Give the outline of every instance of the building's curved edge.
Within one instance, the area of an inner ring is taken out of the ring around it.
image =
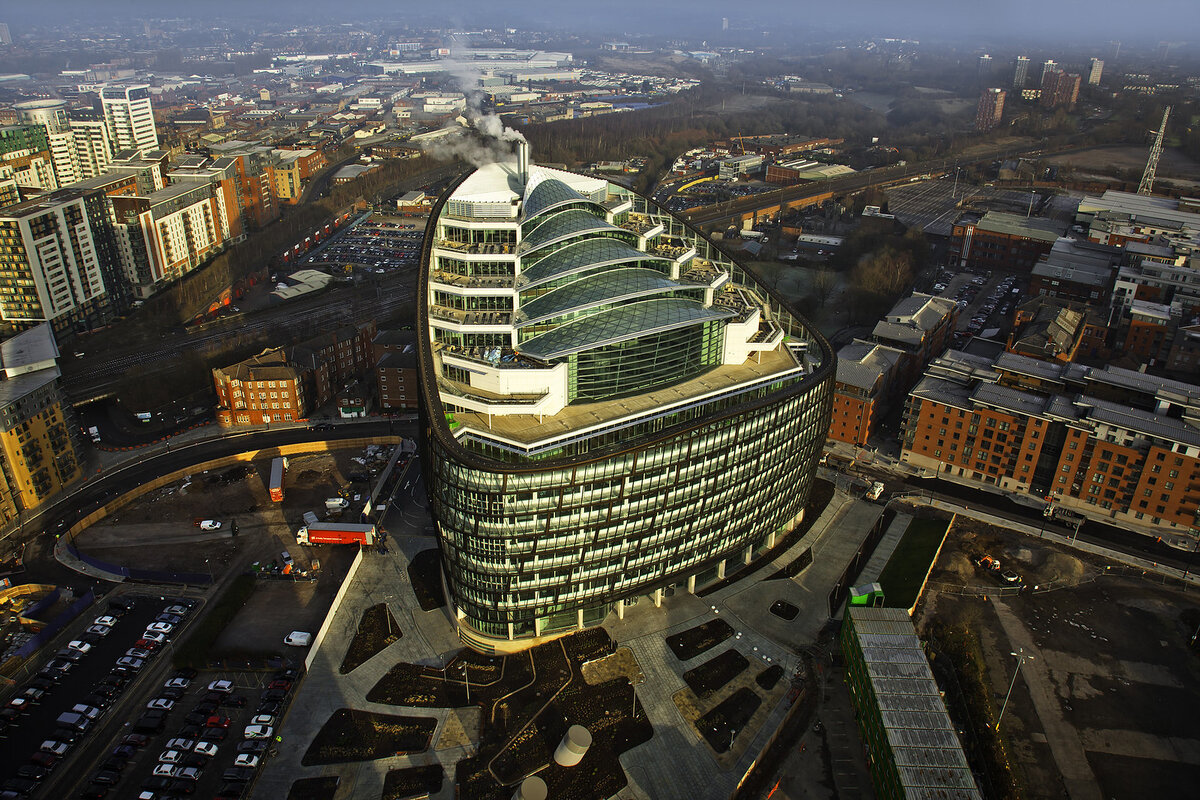
[[[422,398],[421,424],[426,433],[437,437],[439,445],[466,465],[476,469],[514,473],[541,471],[571,465],[586,464],[652,445],[683,433],[775,403],[784,397],[805,392],[812,386],[836,374],[836,355],[830,343],[811,322],[749,268],[688,221],[662,208],[651,199],[628,189],[655,207],[659,213],[672,217],[754,278],[756,286],[804,327],[821,351],[821,366],[794,385],[756,400],[737,405],[700,420],[682,423],[665,429],[629,447],[616,446],[592,452],[586,457],[569,457],[529,461],[525,464],[489,458],[461,446],[444,423],[445,413],[436,385],[436,377],[433,373],[432,342],[427,330],[420,329],[421,321],[428,318],[428,300],[429,262],[432,253],[433,235],[446,202],[460,184],[474,172],[473,168],[458,177],[443,193],[431,210],[422,247],[417,288],[416,306],[419,390]]]

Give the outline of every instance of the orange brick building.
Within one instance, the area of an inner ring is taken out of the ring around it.
[[[857,340],[839,350],[829,438],[859,446],[866,445],[896,391],[896,372],[904,357],[904,352],[886,346]]]
[[[1200,408],[1200,387],[1112,367],[1103,369],[1042,361],[1005,352],[995,359],[952,351],[932,363],[923,380],[911,393],[906,409],[901,460],[917,468],[952,480],[1030,495],[1090,516],[1130,524],[1185,531],[1195,526],[1200,505],[1200,426],[1194,421]]]

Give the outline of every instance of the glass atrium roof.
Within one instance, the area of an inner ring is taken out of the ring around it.
[[[564,203],[581,202],[594,202],[557,178],[545,178],[535,185],[524,201],[523,208],[524,219],[529,220],[550,208]]]
[[[627,231],[612,225],[595,215],[582,210],[571,209],[549,217],[524,238],[523,247],[526,252],[560,240],[585,233],[614,232],[629,235]]]
[[[659,298],[628,304],[565,324],[523,343],[519,349],[521,353],[542,360],[548,360],[638,337],[734,316],[733,312],[714,307],[705,307],[702,303],[680,298]]]
[[[519,284],[524,288],[588,268],[631,261],[658,261],[665,262],[669,259],[643,252],[619,240],[605,237],[573,243],[548,255],[527,268],[523,268]]]
[[[656,270],[643,268],[620,268],[588,276],[539,297],[522,306],[519,313],[523,321],[519,327],[588,307],[640,296],[663,293],[682,288],[679,284]]]

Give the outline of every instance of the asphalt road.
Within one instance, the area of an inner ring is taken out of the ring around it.
[[[105,472],[68,497],[58,502],[24,524],[23,528],[13,536],[29,541],[45,530],[52,533],[59,529],[59,525],[66,527],[105,504],[108,500],[166,473],[210,460],[251,450],[305,442],[315,442],[390,435],[416,436],[416,422],[386,420],[334,426],[332,430],[316,431],[301,426],[279,429],[231,433],[218,438],[178,444],[169,451],[161,450],[153,454],[147,453],[142,457]],[[42,558],[53,558],[51,548],[38,548]],[[36,570],[36,564],[26,568]]]

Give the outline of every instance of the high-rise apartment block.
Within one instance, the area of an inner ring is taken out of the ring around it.
[[[485,165],[454,184],[432,212],[418,292],[419,350],[426,479],[460,638],[479,651],[512,651],[601,621],[639,596],[652,595],[658,603],[669,586],[692,592],[769,553],[802,519],[829,424],[835,358],[827,342],[782,300],[695,229],[620,184],[529,164],[524,147],[515,161]]]
[[[1015,61],[1014,74],[1012,85],[1013,90],[1019,90],[1024,88],[1027,81],[1030,59],[1026,56],[1017,56]]]
[[[144,153],[159,148],[159,143],[148,86],[144,85],[127,86],[106,86],[100,92],[101,107],[115,150],[137,150]]]
[[[1040,75],[1039,85],[1044,85],[1048,74],[1055,72],[1060,71],[1058,64],[1053,60],[1046,60],[1043,64],[1042,74]]]
[[[34,189],[51,190],[59,188],[48,138],[44,128],[37,125],[0,127],[0,179],[13,179],[18,186]]]
[[[114,155],[113,141],[103,114],[99,111],[85,110],[71,110],[68,114],[68,124],[73,134],[76,151],[76,161],[81,179],[93,178],[105,173]]]
[[[58,350],[48,326],[40,325],[0,343],[0,522],[7,523],[17,519],[20,512],[37,509],[82,475],[80,427],[59,383],[60,372],[56,364]]]
[[[14,109],[18,114],[22,125],[41,126],[46,133],[57,184],[61,186],[76,182],[83,177],[79,167],[78,154],[74,139],[74,133],[70,128],[66,101],[55,99],[45,99],[14,104]]]
[[[1087,82],[1088,85],[1096,86],[1100,84],[1101,79],[1104,66],[1104,61],[1097,58],[1090,58]]]
[[[21,331],[48,321],[56,334],[93,329],[107,322],[110,313],[103,272],[102,258],[109,244],[98,240],[109,234],[104,204],[78,191],[67,189],[0,209],[0,317],[10,330]]]
[[[975,123],[976,130],[981,132],[990,131],[1000,124],[1002,117],[1006,93],[1003,89],[995,88],[987,88],[982,91],[978,105]]]
[[[1047,109],[1063,108],[1072,111],[1077,101],[1082,78],[1078,74],[1053,71],[1045,74],[1041,89],[1040,104]]]

